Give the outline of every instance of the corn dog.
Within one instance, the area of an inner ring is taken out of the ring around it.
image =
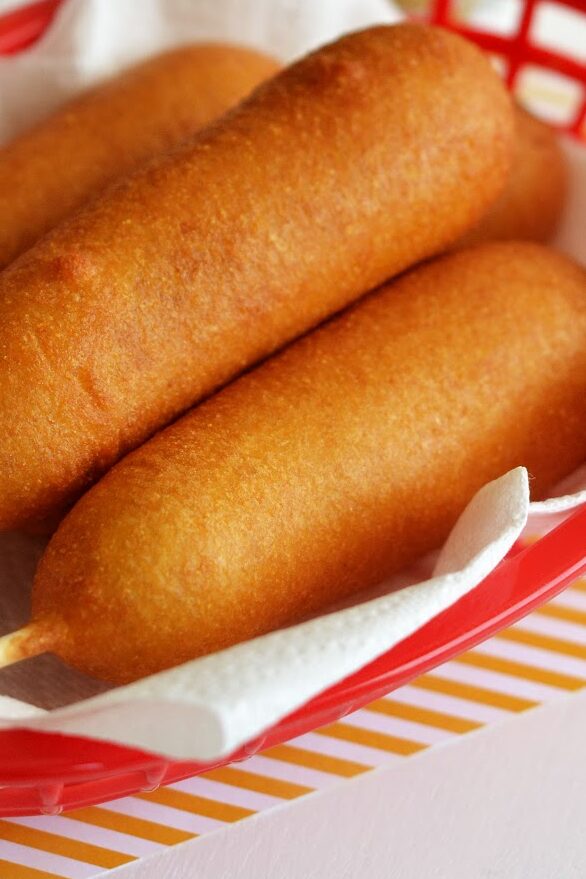
[[[586,272],[566,258],[535,244],[499,243],[454,253],[411,271],[236,381],[124,459],[78,502],[55,533],[38,568],[34,586],[32,625],[0,642],[0,663],[49,649],[80,670],[114,682],[125,682],[285,625],[384,578],[440,543],[479,486],[519,464],[529,467],[535,497],[586,458]]]
[[[1,274],[0,284],[0,417],[11,428],[0,433],[0,529],[19,527],[57,512],[126,452],[198,400],[258,360],[410,264],[447,247],[486,209],[506,177],[511,152],[512,114],[509,96],[479,50],[447,31],[412,24],[374,28],[348,36],[314,53],[269,81],[248,100],[183,147],[116,186],[43,239]]]
[[[545,242],[552,238],[560,221],[567,192],[567,168],[558,138],[553,128],[518,106],[515,111],[516,135],[513,162],[505,188],[478,225],[463,236],[457,246],[467,246],[485,241],[523,239]]]
[[[167,52],[146,61],[81,95],[0,150],[0,268],[5,266],[50,228],[116,177],[131,171],[143,161],[177,144],[240,100],[262,80],[274,74],[279,67],[274,60],[258,52],[240,47],[210,44],[189,46]]]

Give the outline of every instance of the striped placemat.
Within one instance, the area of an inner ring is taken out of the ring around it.
[[[63,815],[0,820],[0,879],[87,879],[104,875],[108,870],[217,829],[333,785],[377,767],[401,761],[456,737],[474,732],[486,724],[503,722],[537,705],[554,700],[586,686],[586,580],[581,579],[547,605],[479,646],[340,721],[265,751],[242,763],[213,770],[205,775],[173,784],[157,790],[117,800],[105,806],[84,808]]]

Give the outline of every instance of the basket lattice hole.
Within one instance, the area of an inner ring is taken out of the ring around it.
[[[574,80],[552,71],[532,65],[527,65],[520,71],[516,84],[516,91],[523,104],[538,115],[552,123],[562,125],[571,124],[575,118],[582,100],[582,87]]]
[[[451,19],[457,25],[465,24],[477,30],[508,37],[516,34],[519,29],[524,6],[524,0],[453,0],[451,8]]]
[[[507,78],[510,66],[507,58],[501,55],[491,54],[490,56],[490,60],[492,64],[495,69],[503,79]]]
[[[582,12],[556,2],[545,0],[536,7],[533,15],[530,32],[530,41],[536,45],[552,50],[563,56],[571,57],[580,62],[586,64],[586,15]]]

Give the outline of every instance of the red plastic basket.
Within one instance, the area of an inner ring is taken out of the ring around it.
[[[280,743],[341,717],[471,647],[548,601],[586,569],[586,507],[581,508],[538,542],[524,549],[516,548],[477,589],[386,654],[302,707],[221,763],[244,759],[265,747]],[[98,803],[211,770],[212,765],[167,761],[158,756],[89,739],[21,730],[0,732],[0,816],[48,813]],[[471,27],[458,19],[449,0],[438,0],[427,13],[428,19],[463,33],[505,63],[505,74],[511,89],[518,90],[525,67],[554,71],[571,84],[578,96],[564,127],[574,135],[586,139],[586,67],[579,60],[559,51],[554,52],[534,42],[533,26],[540,5],[553,5],[547,0],[526,0],[515,34],[504,36]],[[34,43],[45,31],[63,0],[44,0],[0,18],[0,55],[17,52]],[[586,0],[555,0],[558,6],[586,15]]]

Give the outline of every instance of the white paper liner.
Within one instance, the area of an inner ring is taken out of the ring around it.
[[[519,467],[483,488],[471,502],[437,558],[432,577],[424,573],[426,560],[378,589],[378,597],[358,600],[356,604],[187,664],[136,683],[76,702],[89,688],[82,678],[68,677],[70,706],[45,712],[22,700],[0,695],[0,727],[19,726],[96,737],[165,754],[170,757],[210,761],[228,753],[310,699],[392,647],[477,585],[501,560],[525,528],[532,529],[529,515],[548,516],[553,527],[570,509],[586,501],[586,467],[572,476],[555,499],[529,506],[529,480],[526,471]],[[229,40],[256,46],[287,60],[349,29],[400,17],[385,0],[202,0],[195,4],[190,0],[69,0],[47,37],[37,47],[21,56],[0,61],[0,140],[8,138],[70,94],[137,59],[170,46],[201,39]],[[574,144],[567,144],[573,174],[571,200],[557,244],[586,263],[586,151]],[[0,536],[0,588],[9,591],[9,582],[29,582],[40,542],[8,535]],[[42,667],[48,689],[63,690],[65,669],[45,656],[22,665],[21,686],[29,699],[39,684],[37,668]],[[13,628],[23,609],[3,606],[3,629]],[[8,670],[0,674],[0,691],[6,691],[4,684]],[[27,665],[36,672],[26,676]]]

